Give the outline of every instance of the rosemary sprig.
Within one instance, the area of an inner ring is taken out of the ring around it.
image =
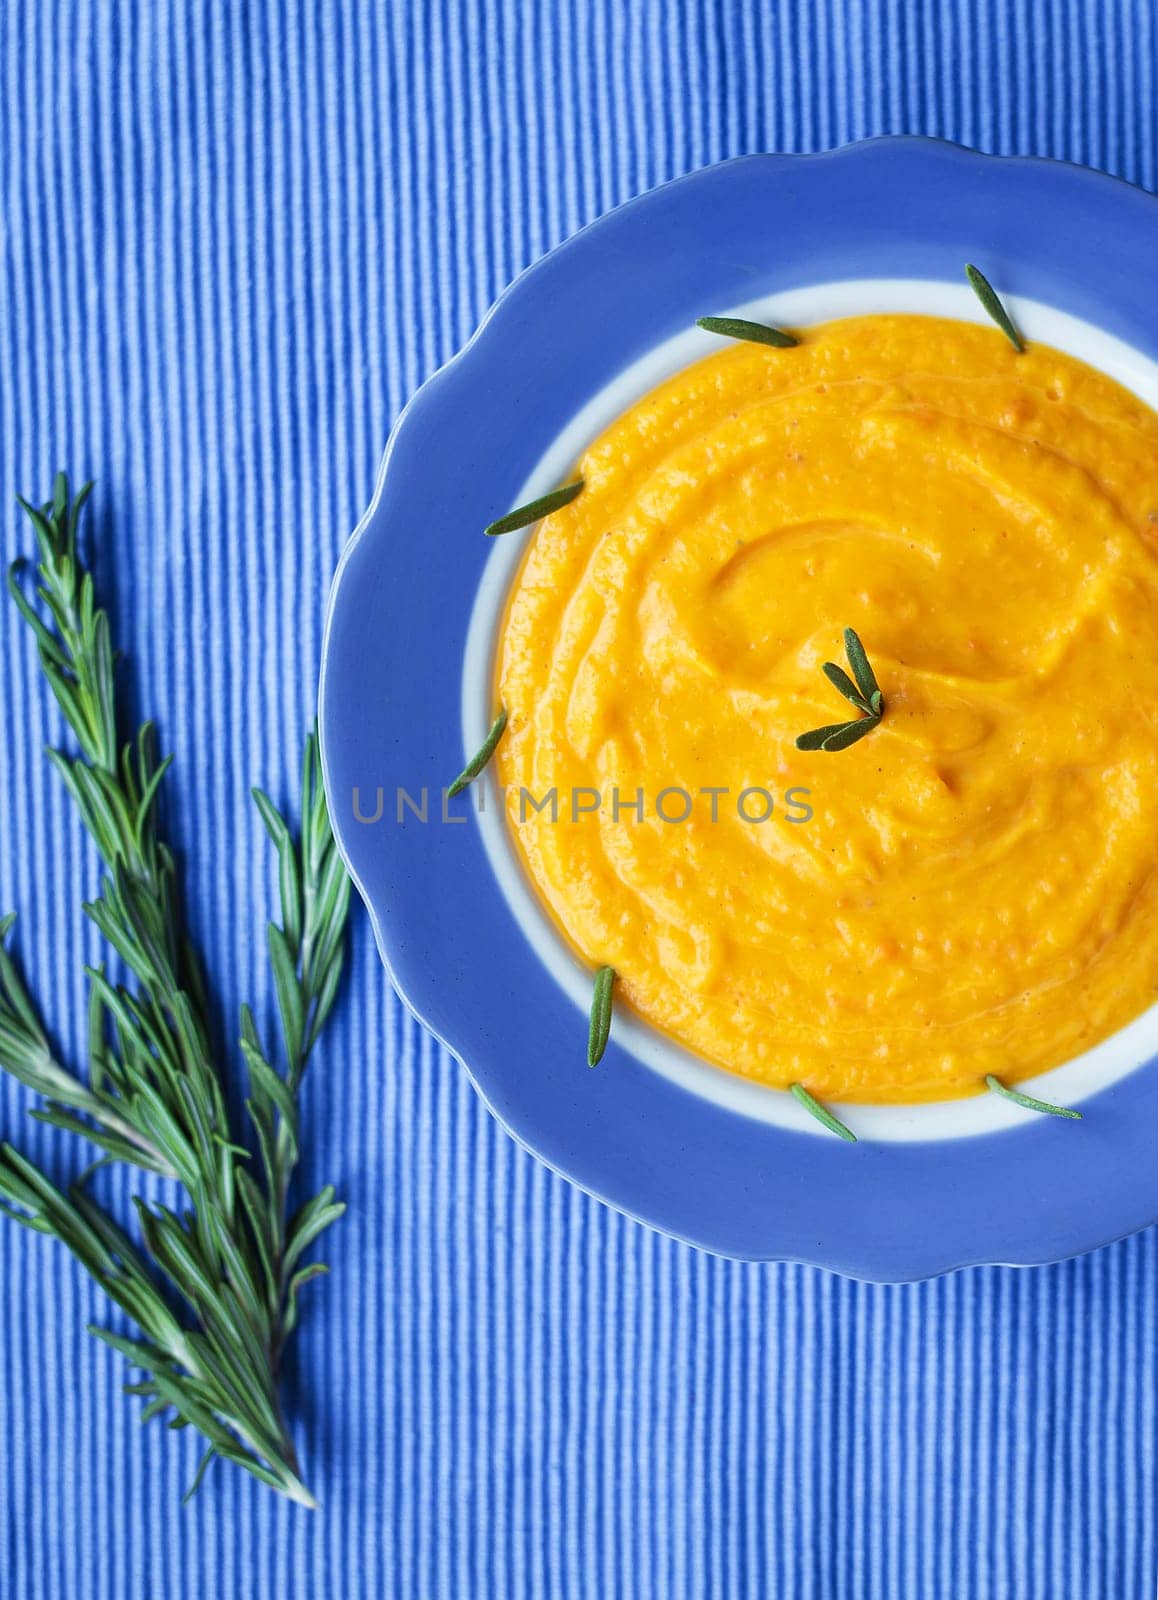
[[[800,1104],[822,1125],[846,1142],[858,1142],[855,1134],[829,1110],[812,1096],[801,1083],[793,1083],[790,1087],[790,1091]]]
[[[1001,330],[1018,353],[1024,353],[1026,346],[1024,340],[1009,315],[1004,305],[986,278],[975,265],[967,264],[965,268],[966,277],[986,312]]]
[[[300,1131],[296,1098],[306,1060],[333,1002],[340,976],[349,893],[331,836],[313,738],[305,749],[301,842],[263,795],[257,800],[279,852],[283,925],[268,934],[288,1065],[282,1075],[264,1057],[248,1009],[242,1018],[242,1048],[250,1068],[250,1111],[260,1158],[261,1182],[251,1174],[249,1152],[233,1136],[199,963],[182,928],[173,857],[156,830],[155,801],[168,762],[157,762],[151,725],[122,745],[113,693],[113,656],[106,614],[95,607],[93,581],[77,557],[77,519],[89,489],[70,500],[67,479],[58,474],[50,504],[26,508],[39,544],[37,605],[24,594],[14,568],[9,587],[36,637],[42,668],[80,748],[80,756],[52,754],[106,868],[99,898],[84,908],[120,958],[128,980],[118,984],[91,968],[87,1083],[58,1061],[12,958],[0,951],[0,1064],[48,1099],[40,1118],[84,1135],[102,1150],[102,1160],[120,1159],[179,1180],[188,1195],[188,1210],[136,1202],[140,1247],[75,1184],[65,1194],[8,1145],[0,1151],[0,1206],[25,1225],[60,1239],[136,1325],[136,1337],[92,1330],[148,1374],[128,1390],[148,1397],[144,1418],[172,1411],[172,1426],[194,1425],[208,1443],[202,1469],[217,1454],[304,1505],[315,1504],[302,1479],[277,1390],[278,1359],[297,1315],[297,1296],[305,1280],[324,1268],[301,1260],[320,1232],[341,1212],[328,1187],[286,1218]]]
[[[1083,1119],[1083,1113],[1075,1109],[1063,1107],[1033,1097],[1007,1086],[995,1074],[987,1074],[985,1081],[990,1091],[1028,1110],[1069,1119],[1079,1120]]]
[[[509,512],[488,525],[485,530],[486,537],[494,537],[529,526],[570,503],[580,494],[584,486],[584,480],[580,479],[550,492]]]
[[[480,748],[450,785],[447,791],[447,798],[453,798],[463,791],[482,771],[490,761],[507,725],[508,715],[505,708],[501,708]]]
[[[732,339],[758,343],[779,348],[789,348],[797,346],[800,341],[793,335],[777,327],[739,318],[707,316],[697,319],[697,326],[707,332]]]
[[[590,1015],[587,1061],[589,1067],[595,1067],[602,1059],[609,1040],[612,1016],[612,998],[616,975],[615,968],[604,965],[595,975]]]
[[[796,738],[796,748],[807,751],[816,750],[836,752],[850,747],[878,727],[885,713],[885,700],[860,639],[852,628],[845,628],[844,635],[846,654],[853,674],[852,679],[837,663],[825,662],[822,669],[832,684],[854,705],[862,715],[849,721],[822,726]]]

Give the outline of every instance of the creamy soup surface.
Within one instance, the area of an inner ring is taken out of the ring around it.
[[[619,418],[577,463],[584,492],[534,529],[506,613],[498,656],[498,697],[510,719],[496,759],[514,839],[530,879],[571,946],[591,965],[617,969],[616,1000],[719,1067],[777,1087],[797,1082],[830,1101],[913,1102],[976,1092],[989,1072],[1012,1084],[1074,1057],[1158,999],[1158,417],[1132,394],[1076,359],[1036,344],[1019,356],[995,329],[928,317],[877,314],[806,329],[792,350],[737,343],[676,375]],[[857,715],[821,673],[825,660],[844,664],[843,627],[860,634],[887,702],[874,732],[840,753],[798,751],[797,734]]]

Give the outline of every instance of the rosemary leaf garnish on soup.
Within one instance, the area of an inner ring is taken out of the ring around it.
[[[991,1091],[1028,1110],[1063,1118],[1080,1120],[1083,1116],[1080,1111],[1051,1103],[1007,1087],[995,1074],[988,1074],[985,1081]]]
[[[483,771],[490,761],[507,725],[508,717],[505,709],[500,709],[482,745],[449,787],[447,791],[448,798],[453,798],[461,792]]]
[[[797,749],[804,751],[818,750],[836,752],[850,747],[875,729],[883,718],[885,710],[884,698],[859,637],[853,629],[844,629],[846,655],[854,675],[851,679],[843,668],[832,662],[825,662],[822,669],[829,680],[854,706],[861,715],[842,723],[826,725],[799,736],[795,740]]]
[[[580,494],[584,486],[582,478],[544,495],[505,514],[487,526],[485,533],[489,538],[527,527],[567,505]]]
[[[986,312],[1006,336],[1013,348],[1019,353],[1023,353],[1026,347],[1023,339],[1013,322],[1001,300],[989,282],[976,266],[969,264],[965,267],[966,277]]]
[[[614,968],[605,965],[597,972],[594,982],[591,1007],[587,1058],[589,1067],[595,1067],[602,1059],[609,1039],[612,1016],[612,997],[616,974]]]
[[[822,1125],[846,1142],[857,1143],[856,1136],[845,1124],[823,1105],[813,1097],[803,1085],[797,1082],[790,1085],[791,1093],[812,1117]]]
[[[778,348],[793,348],[800,342],[794,335],[774,326],[744,319],[729,317],[706,316],[697,319],[697,326],[703,330],[726,338],[762,344]]]

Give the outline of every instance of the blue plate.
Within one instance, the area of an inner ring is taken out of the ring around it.
[[[1158,1219],[1158,1071],[1151,1024],[1126,1031],[1112,1073],[1082,1079],[1084,1122],[1064,1122],[982,1099],[955,1103],[964,1137],[945,1137],[943,1120],[860,1121],[855,1147],[820,1132],[787,1097],[647,1047],[642,1023],[616,1029],[600,1069],[585,1066],[586,1024],[569,960],[534,937],[529,894],[501,870],[494,819],[478,818],[470,792],[442,811],[441,791],[469,755],[489,708],[488,656],[478,656],[479,595],[506,580],[484,526],[558,471],[607,406],[703,351],[685,346],[696,317],[804,296],[837,283],[847,305],[851,279],[864,284],[866,311],[904,279],[962,314],[962,263],[979,262],[1033,333],[1072,326],[1103,342],[1110,371],[1158,359],[1158,310],[1153,283],[1158,207],[1145,193],[1079,168],[1044,161],[992,159],[934,141],[888,138],[813,157],[747,157],[702,171],[628,203],[554,250],[506,292],[468,347],[423,387],[403,413],[387,449],[373,503],[348,547],[332,593],[320,695],[326,784],[340,846],[370,910],[381,955],[405,1001],[464,1064],[492,1111],[527,1149],[595,1195],[670,1234],[729,1256],[809,1262],[862,1278],[898,1282],[977,1262],[1044,1263],[1099,1245]]]

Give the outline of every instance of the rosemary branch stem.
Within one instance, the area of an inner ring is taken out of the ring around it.
[[[76,530],[87,487],[73,501],[60,474],[48,506],[25,508],[37,535],[39,587],[33,600],[21,587],[18,564],[9,574],[11,596],[34,635],[46,679],[80,748],[77,754],[50,753],[105,867],[99,896],[84,909],[119,958],[128,979],[113,983],[102,968],[90,968],[89,1067],[87,1083],[58,1060],[13,959],[2,946],[13,918],[0,918],[0,1065],[48,1101],[35,1117],[89,1138],[111,1158],[178,1180],[190,1199],[186,1211],[137,1201],[140,1249],[78,1184],[62,1195],[36,1167],[8,1147],[0,1148],[0,1207],[25,1225],[59,1239],[138,1328],[139,1336],[92,1330],[148,1376],[130,1390],[150,1397],[145,1417],[173,1410],[176,1425],[193,1424],[209,1445],[193,1489],[213,1455],[224,1457],[305,1507],[316,1504],[303,1478],[277,1386],[279,1358],[297,1317],[297,1292],[323,1265],[301,1259],[342,1209],[329,1186],[288,1216],[300,1135],[297,1099],[304,1067],[335,997],[342,967],[350,888],[330,831],[314,737],[306,744],[301,853],[282,854],[284,930],[270,930],[274,975],[286,1031],[287,1073],[280,1077],[260,1054],[249,1009],[243,1013],[242,1049],[251,1071],[250,1119],[260,1146],[255,1154],[233,1132],[200,962],[184,932],[175,859],[158,831],[155,804],[169,760],[158,760],[151,723],[127,743],[119,735],[114,690],[115,661],[106,613],[96,607],[92,579],[77,557]],[[263,817],[282,845],[291,843],[287,823],[263,797]],[[158,1277],[183,1301],[185,1322],[175,1315]]]

